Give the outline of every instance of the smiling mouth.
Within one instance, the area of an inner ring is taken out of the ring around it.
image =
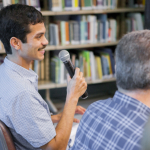
[[[43,49],[47,46],[46,45],[41,48],[37,50],[40,51],[45,50]]]
[[[45,49],[40,49],[37,51],[43,51]]]

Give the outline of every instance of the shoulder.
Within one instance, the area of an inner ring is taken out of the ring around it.
[[[0,98],[1,97],[4,99],[8,99],[8,100],[18,96],[19,94],[23,94],[23,92],[34,93],[36,94],[37,92],[34,86],[31,82],[20,75],[16,72],[11,70],[12,69],[5,69],[4,68],[2,76],[1,74],[0,77],[0,92],[1,90],[0,94]]]
[[[83,116],[81,120],[80,124],[89,124],[87,123],[91,120],[92,121],[93,119],[93,123],[96,119],[97,118],[104,118],[102,117],[104,113],[105,114],[108,109],[112,109],[110,108],[109,108],[112,101],[112,100],[113,99],[109,98],[105,100],[100,100],[95,102],[90,105],[89,106]]]
[[[94,112],[100,110],[102,110],[109,106],[112,102],[112,98],[110,98],[103,100],[99,100],[89,105],[89,108],[88,106],[87,111],[91,111]]]

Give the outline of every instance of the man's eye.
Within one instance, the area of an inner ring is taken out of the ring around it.
[[[37,39],[41,38],[41,35],[36,37],[39,38]]]

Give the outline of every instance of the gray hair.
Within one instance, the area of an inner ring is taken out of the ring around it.
[[[135,31],[127,34],[122,37],[117,46],[115,51],[116,69],[116,80],[118,89],[120,88],[126,90],[145,89],[149,89],[150,87],[150,30],[143,30],[141,31]]]

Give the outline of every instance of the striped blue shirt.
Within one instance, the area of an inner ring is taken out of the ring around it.
[[[6,57],[3,64],[1,65],[0,66],[0,120],[2,120],[10,129],[11,133],[12,133],[15,144],[17,150],[40,150],[39,146],[40,147],[46,144],[47,143],[56,136],[55,128],[54,127],[51,119],[51,115],[49,111],[48,105],[46,103],[42,98],[38,92],[38,77],[36,73],[30,69],[30,71],[10,61]]]
[[[112,99],[110,97],[109,99],[95,102],[89,106],[82,118],[79,125],[76,135],[75,142],[73,146],[70,150],[140,150],[141,146],[140,142],[142,137],[143,129],[144,126],[147,121],[149,116],[150,116],[150,108],[145,105],[141,102],[117,91]]]

